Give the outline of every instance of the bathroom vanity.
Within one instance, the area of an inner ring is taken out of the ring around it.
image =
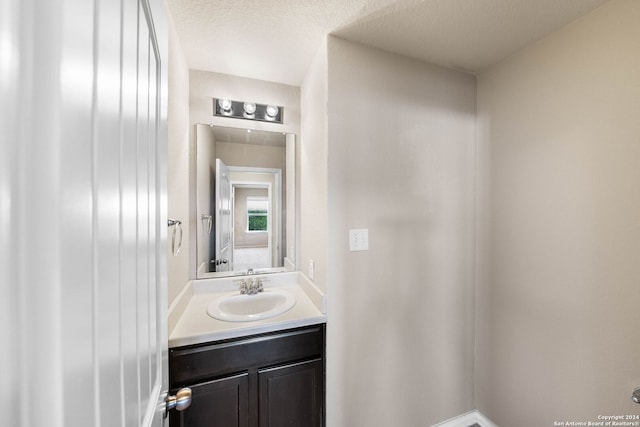
[[[283,313],[264,319],[240,322],[219,320],[207,313],[207,308],[217,301],[237,297],[239,291],[231,278],[194,281],[183,297],[182,308],[169,339],[169,365],[170,393],[174,394],[185,386],[192,390],[191,406],[183,411],[170,411],[170,427],[223,426],[324,426],[325,378],[325,333],[324,296],[300,275],[294,272],[268,275],[268,282],[264,292],[287,292],[295,297],[295,305]],[[247,301],[251,301],[252,295],[247,295]]]
[[[321,325],[292,329],[184,347],[172,348],[169,355],[170,387],[174,392],[184,386],[192,389],[192,404],[186,411],[171,413],[171,427],[210,426],[322,426],[324,417],[324,349],[325,325]]]

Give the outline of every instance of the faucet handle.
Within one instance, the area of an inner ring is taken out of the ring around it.
[[[269,282],[269,279],[262,278],[258,278],[257,281],[257,292],[262,292],[264,289],[264,284]]]
[[[236,280],[233,280],[233,284],[239,287],[240,293],[242,294],[246,294],[247,292],[247,283],[245,279],[240,279]]]

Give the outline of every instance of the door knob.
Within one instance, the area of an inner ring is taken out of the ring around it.
[[[633,393],[632,395],[632,399],[635,403],[639,403],[640,405],[640,388],[636,388]]]
[[[166,406],[165,415],[169,410],[175,409],[178,411],[182,411],[186,409],[190,406],[192,399],[192,389],[184,387],[180,389],[176,394],[172,396],[168,396],[165,400]]]

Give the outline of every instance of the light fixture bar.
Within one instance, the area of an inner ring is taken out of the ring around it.
[[[215,116],[249,120],[254,120],[283,124],[283,107],[270,104],[261,104],[250,102],[229,100],[224,98],[213,98],[214,112]]]

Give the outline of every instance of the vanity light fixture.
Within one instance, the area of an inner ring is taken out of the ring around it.
[[[249,120],[266,121],[281,124],[283,123],[283,107],[270,104],[260,104],[252,102],[235,101],[224,98],[213,98],[214,106],[214,115],[231,118],[235,118]]]

